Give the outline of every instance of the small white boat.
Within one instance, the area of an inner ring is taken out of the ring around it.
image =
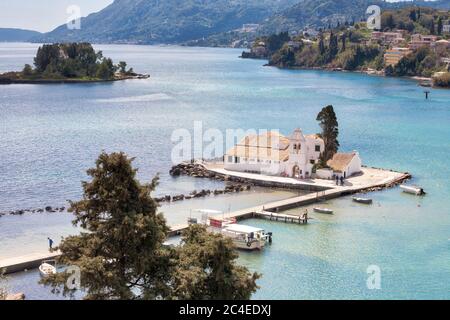
[[[51,275],[53,275],[57,273],[56,265],[56,261],[52,260],[48,261],[44,261],[39,267],[39,271],[42,277],[47,277]]]
[[[317,207],[318,208],[314,208],[314,211],[318,213],[327,214],[333,214],[334,212],[334,211],[330,209]]]
[[[363,204],[372,204],[373,202],[373,200],[368,198],[366,198],[354,197],[353,200],[355,202]]]
[[[403,191],[403,192],[416,195],[425,195],[425,192],[423,188],[416,186],[414,186],[400,185],[400,187]]]

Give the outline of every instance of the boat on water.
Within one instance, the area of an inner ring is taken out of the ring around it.
[[[232,239],[234,245],[237,249],[254,251],[252,250],[262,250],[268,242],[271,243],[272,239],[272,233],[265,233],[264,229],[238,224],[231,224],[223,228],[221,232],[223,235]]]
[[[403,192],[416,195],[424,195],[426,194],[423,188],[416,186],[400,185],[400,187],[403,191]]]
[[[47,277],[51,275],[53,275],[57,273],[56,265],[56,261],[52,260],[47,260],[49,261],[43,261],[39,268],[40,275],[43,277]]]
[[[261,228],[257,228],[241,224],[238,224],[236,219],[220,217],[219,213],[224,214],[221,212],[210,210],[195,210],[198,212],[202,213],[201,224],[207,225],[209,232],[220,233],[224,236],[232,239],[234,245],[237,249],[250,251],[257,250],[261,250],[265,247],[267,243],[272,243],[273,234],[270,232],[265,232],[265,230]],[[191,224],[195,224],[195,220],[190,217],[189,222]],[[217,215],[214,217],[209,217],[209,214]]]
[[[372,204],[373,202],[373,200],[369,198],[354,197],[353,200],[355,202],[363,204]]]
[[[314,207],[314,212],[325,214],[333,214],[334,212],[333,210],[325,208],[316,207],[315,209]]]

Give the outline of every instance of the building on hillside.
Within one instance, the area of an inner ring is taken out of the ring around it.
[[[450,41],[443,39],[436,41],[436,48],[439,48],[446,49],[450,48]]]
[[[450,33],[450,21],[446,21],[443,25],[443,32],[446,33]]]
[[[373,31],[371,37],[371,42],[377,42],[379,41],[383,44],[392,45],[397,45],[405,41],[405,40],[404,36],[402,32],[387,32]]]
[[[261,26],[258,24],[243,24],[243,26],[241,30],[241,32],[248,33],[255,33],[258,29]]]
[[[397,65],[400,60],[407,55],[412,53],[412,51],[408,48],[394,48],[386,50],[386,51],[384,55],[384,61],[386,66],[393,66]]]
[[[350,153],[336,153],[331,160],[328,161],[327,164],[333,172],[334,177],[342,178],[347,178],[357,174],[361,173],[362,163],[361,159],[358,152],[355,151]]]
[[[288,45],[289,48],[294,49],[298,49],[300,48],[302,43],[298,41],[289,41],[287,45]]]
[[[314,38],[318,36],[319,35],[319,31],[313,28],[305,28],[303,31],[303,35],[307,37],[310,37]]]
[[[258,135],[250,135],[246,137],[239,143],[229,150],[227,152],[224,157],[224,166],[226,170],[263,174],[277,176],[293,177],[299,179],[310,179],[313,172],[313,168],[318,162],[321,154],[324,150],[324,141],[316,135],[304,135],[301,129],[297,129],[288,137],[284,136],[278,133],[273,131]]]
[[[425,46],[433,48],[435,45],[437,40],[437,36],[431,35],[427,35],[415,34],[411,36],[411,41],[408,47],[412,50],[416,50],[421,47]]]

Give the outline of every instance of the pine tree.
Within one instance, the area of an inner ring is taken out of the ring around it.
[[[325,49],[323,33],[321,33],[319,39],[320,37],[319,42],[319,52],[322,57],[325,53]]]
[[[80,202],[71,202],[70,210],[75,216],[74,225],[86,230],[79,235],[64,238],[58,249],[62,252],[60,263],[69,266],[78,266],[81,270],[81,285],[86,294],[86,299],[152,299],[169,296],[170,291],[168,285],[171,276],[170,252],[162,247],[169,229],[162,214],[157,214],[157,203],[149,196],[157,184],[157,177],[149,185],[141,185],[136,179],[137,170],[131,167],[132,160],[122,153],[102,153],[96,162],[96,167],[87,171],[92,181],[83,183],[84,195]],[[66,273],[61,273],[43,280],[44,284],[52,286],[55,293],[61,292],[61,286],[65,286],[61,293],[70,295],[72,292],[64,285],[70,274]]]
[[[442,17],[439,17],[438,21],[437,30],[438,35],[442,35],[443,29],[443,21]]]
[[[430,34],[434,35],[436,30],[435,29],[435,23],[433,17],[430,24]]]
[[[332,105],[330,105],[323,108],[316,118],[320,122],[320,126],[322,130],[321,136],[324,141],[325,149],[321,156],[321,161],[323,165],[326,165],[327,161],[331,159],[338,150],[340,145],[337,138],[339,134],[338,123],[337,118]]]

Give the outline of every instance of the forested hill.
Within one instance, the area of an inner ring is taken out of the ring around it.
[[[0,42],[27,42],[33,39],[42,35],[41,33],[35,31],[19,29],[7,28],[0,28]]]
[[[69,30],[64,24],[36,41],[51,42],[84,41],[100,43],[178,43],[201,38],[238,28],[247,23],[259,23],[278,12],[284,10],[298,2],[298,0],[163,0],[115,0],[112,4],[101,11],[90,15],[82,20],[81,30]]]
[[[306,26],[319,27],[326,27],[331,24],[334,25],[338,22],[342,23],[354,21],[357,22],[366,17],[366,10],[371,5],[377,5],[384,9],[393,9],[414,6],[429,7],[450,10],[450,0],[424,1],[422,0],[418,1],[388,2],[381,0],[301,0],[299,3],[275,15],[266,21],[263,26],[261,32],[266,34],[277,33],[282,31],[297,30]]]

